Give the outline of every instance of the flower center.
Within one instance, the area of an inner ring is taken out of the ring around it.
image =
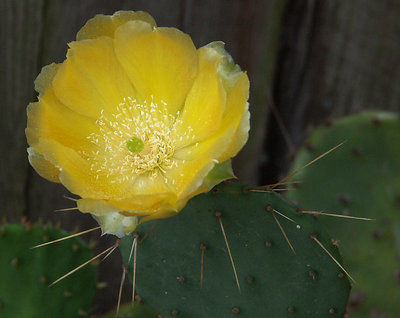
[[[146,173],[151,178],[156,177],[159,173],[163,174],[169,169],[177,165],[177,160],[173,156],[176,148],[175,131],[176,124],[180,122],[179,115],[171,115],[168,111],[164,102],[160,105],[153,102],[138,103],[135,99],[127,97],[117,107],[117,111],[112,114],[105,114],[103,110],[100,117],[96,122],[99,131],[92,133],[87,137],[94,147],[89,151],[81,151],[81,155],[91,163],[91,169],[97,177],[101,176],[110,177],[110,183],[132,181],[138,176]],[[191,132],[187,132],[182,138],[191,138]]]
[[[135,137],[132,137],[131,139],[126,142],[126,145],[127,149],[133,153],[139,153],[144,149],[144,145],[143,141],[139,138]]]

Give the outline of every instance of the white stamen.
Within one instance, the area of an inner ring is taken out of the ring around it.
[[[175,116],[168,112],[167,105],[163,100],[159,105],[152,101],[140,103],[131,97],[124,97],[122,102],[116,108],[117,112],[109,115],[102,109],[96,123],[99,131],[87,135],[87,139],[94,145],[90,151],[81,150],[80,154],[90,163],[96,179],[103,177],[111,178],[110,183],[120,183],[135,180],[137,176],[144,174],[153,179],[160,173],[165,174],[168,170],[177,165],[177,161],[174,157],[177,142],[187,141],[188,143],[195,138],[193,134],[193,128],[189,126],[186,131],[178,136],[177,127],[182,124],[179,113]],[[132,139],[134,136],[144,142],[144,149],[137,153],[131,152],[126,145],[127,141]]]

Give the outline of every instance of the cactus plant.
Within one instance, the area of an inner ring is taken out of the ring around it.
[[[319,216],[319,220],[340,242],[340,247],[345,265],[354,276],[356,282],[351,295],[348,314],[352,317],[379,317],[392,318],[400,316],[400,273],[399,255],[400,209],[400,121],[396,114],[377,112],[366,112],[340,119],[330,127],[321,127],[314,132],[299,153],[293,166],[293,171],[302,166],[316,156],[346,139],[347,141],[343,146],[298,174],[295,178],[303,181],[296,191],[289,191],[290,198],[298,201],[302,208],[372,218],[376,221],[364,222]]]
[[[90,308],[96,287],[96,269],[92,266],[87,267],[72,275],[60,283],[50,287],[47,286],[70,270],[81,264],[92,256],[91,250],[79,239],[75,238],[37,249],[31,250],[32,246],[51,240],[66,236],[66,232],[55,228],[29,225],[13,224],[0,227],[0,244],[1,248],[0,267],[1,276],[0,283],[0,316],[4,318],[24,317],[35,318],[51,317],[64,318],[83,317]]]
[[[133,307],[131,304],[126,304],[120,307],[118,315],[114,312],[110,313],[102,318],[160,318],[160,317],[156,311],[147,305],[139,303],[135,303]],[[163,318],[167,318],[169,317],[163,316]]]
[[[139,295],[148,303],[158,309],[162,315],[197,318],[212,317],[230,317],[237,314],[243,317],[343,317],[349,290],[349,282],[342,271],[312,238],[316,238],[340,261],[339,253],[326,234],[319,229],[317,220],[309,216],[296,214],[296,209],[279,195],[271,192],[265,193],[252,192],[238,185],[231,184],[217,187],[214,191],[193,198],[178,216],[161,221],[137,248],[137,269],[136,284]],[[132,236],[121,239],[121,249],[126,262],[132,245]],[[137,227],[141,240],[153,225],[148,222]],[[238,278],[238,287],[235,281],[235,276],[222,230],[224,229]],[[278,219],[293,247],[296,255],[290,249],[274,217]],[[291,218],[294,223],[279,215],[279,213]]]

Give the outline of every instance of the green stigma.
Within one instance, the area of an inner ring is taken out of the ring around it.
[[[140,153],[144,148],[144,142],[140,139],[136,137],[132,137],[132,139],[128,140],[126,143],[126,145],[127,149],[133,153]]]

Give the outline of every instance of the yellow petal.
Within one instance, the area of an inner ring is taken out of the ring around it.
[[[54,182],[60,182],[58,176],[60,171],[51,163],[45,159],[42,155],[37,152],[36,152],[34,148],[30,147],[27,151],[28,151],[28,157],[29,161],[32,166],[40,176]]]
[[[84,198],[77,201],[78,207],[81,212],[90,213],[101,215],[117,211],[120,211],[123,215],[130,216],[150,215],[162,211],[166,209],[171,210],[175,209],[171,206],[176,204],[177,197],[172,193],[153,193],[155,194],[138,195],[128,198],[113,200],[101,200]]]
[[[220,41],[216,41],[208,44],[200,49],[204,51],[204,54],[208,55],[210,59],[214,58],[214,59],[218,58],[220,62],[218,66],[218,71],[225,89],[228,94],[235,85],[243,73],[240,68],[233,60],[230,54],[226,51],[224,47],[224,43]]]
[[[226,129],[223,127],[230,127],[232,124],[235,128],[235,135],[230,142],[226,150],[218,159],[221,162],[229,159],[236,155],[246,142],[248,137],[248,133],[250,126],[249,120],[250,118],[250,114],[248,110],[249,82],[247,74],[243,73],[228,95],[227,100],[226,112],[225,113],[222,120],[221,129]]]
[[[177,144],[177,148],[181,148],[193,143],[203,140],[217,132],[219,130],[222,117],[225,110],[226,98],[226,94],[217,70],[220,58],[217,56],[211,56],[206,53],[204,49],[200,49],[198,53],[199,57],[199,70],[193,86],[189,92],[184,107],[180,116],[177,121],[175,138],[179,140]]]
[[[197,71],[197,53],[192,41],[189,36],[174,28],[157,28],[153,29],[151,25],[142,21],[130,21],[118,28],[115,33],[115,49],[117,57],[129,76],[134,86],[143,99],[149,101],[153,100],[156,104],[166,103],[170,113],[174,114],[182,107],[188,91],[192,84]]]
[[[117,207],[121,210],[126,211],[130,215],[135,215],[150,214],[165,210],[175,210],[176,208],[177,196],[173,189],[168,185],[165,177],[160,172],[156,175],[143,174],[137,177],[132,187],[131,192],[132,197],[127,196],[117,199],[108,201],[111,204]]]
[[[39,96],[43,95],[50,87],[51,89],[53,79],[56,74],[58,71],[60,65],[58,64],[53,63],[51,64],[43,67],[40,73],[37,78],[36,78],[34,83],[35,87],[35,89],[39,94]]]
[[[109,203],[117,207],[125,215],[150,215],[161,211],[170,210],[176,210],[175,205],[176,207],[177,198],[174,193],[169,192],[167,193],[157,193],[141,195],[136,195],[133,197],[124,199],[116,200],[110,200]]]
[[[117,107],[126,97],[130,97],[134,98],[134,92],[131,84],[127,76],[115,57],[112,39],[105,37],[101,37],[96,39],[69,43],[70,48],[67,54],[67,60],[60,66],[58,71],[53,80],[53,85],[56,96],[61,102],[74,111],[80,114],[97,119],[103,114],[111,118],[111,115],[118,112]]]
[[[152,16],[146,12],[140,11],[135,12],[133,11],[116,11],[112,16],[100,14],[89,20],[81,29],[78,33],[76,37],[77,41],[88,39],[94,39],[98,37],[103,36],[114,37],[114,33],[117,28],[127,22],[130,21],[138,20],[146,22],[152,26],[153,28],[156,27],[156,23]]]
[[[59,180],[70,191],[84,198],[103,199],[109,199],[125,197],[130,195],[132,185],[129,181],[121,183],[120,176],[116,175],[107,176],[104,172],[97,172],[93,170],[93,166],[91,162],[82,158],[77,152],[70,148],[64,146],[54,140],[44,139],[40,139],[35,145],[35,150],[40,153],[55,166],[60,168]]]
[[[233,126],[226,128],[224,132],[222,130],[213,136],[199,143],[179,150],[177,154],[181,160],[177,160],[177,164],[172,168],[166,171],[165,175],[175,189],[180,199],[182,198],[184,203],[186,197],[190,196],[194,192],[202,185],[204,179],[218,161],[216,158],[220,157],[228,145],[235,131]],[[178,203],[178,208],[182,205]]]
[[[93,213],[97,215],[107,214],[108,213],[112,213],[118,210],[115,206],[113,206],[104,200],[98,200],[94,199],[82,198],[77,201],[77,206],[80,211],[86,213]]]
[[[27,110],[28,120],[26,134],[29,145],[33,146],[40,138],[46,138],[55,140],[63,145],[78,151],[87,151],[93,147],[87,137],[92,133],[97,131],[98,128],[94,121],[86,117],[79,115],[59,102],[53,92],[51,87],[39,98],[39,102],[29,104]]]
[[[234,157],[242,148],[247,142],[250,128],[250,112],[248,111],[248,107],[246,107],[243,113],[243,115],[234,135],[231,142],[225,151],[218,159],[220,161],[224,161]]]

